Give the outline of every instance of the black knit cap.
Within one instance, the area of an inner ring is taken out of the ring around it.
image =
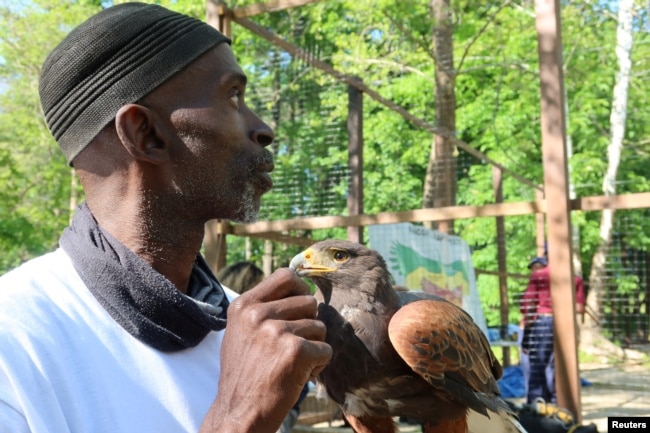
[[[231,42],[228,38],[204,22],[169,10],[157,5],[138,3],[126,3],[107,8],[93,16],[73,30],[54,50],[45,61],[41,70],[39,86],[40,99],[47,125],[71,164],[76,155],[114,118],[119,108],[127,104],[137,102],[211,48],[222,42]]]

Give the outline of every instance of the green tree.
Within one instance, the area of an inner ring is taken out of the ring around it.
[[[4,253],[0,261],[0,272],[28,258],[55,247],[58,236],[68,220],[71,191],[71,172],[43,124],[36,94],[38,69],[45,55],[72,26],[100,8],[97,3],[61,2],[54,6],[40,0],[15,10],[2,5],[1,67],[4,91],[0,96],[0,183],[0,247]],[[234,23],[232,47],[249,78],[248,103],[276,130],[274,190],[264,198],[261,218],[273,220],[305,216],[346,214],[347,172],[347,86]],[[533,1],[504,2],[459,0],[452,2],[456,109],[456,137],[536,184],[542,184],[539,71]],[[431,125],[435,123],[435,66],[432,56],[433,27],[429,0],[329,0],[253,17],[253,21],[302,48],[305,52],[344,73],[360,77],[366,85]],[[616,2],[596,3],[580,0],[562,4],[565,75],[568,111],[568,130],[573,148],[570,160],[571,181],[578,196],[599,194],[605,167],[615,70]],[[422,194],[433,136],[366,95],[364,99],[364,209],[367,214],[423,208]],[[618,172],[617,193],[650,191],[647,159],[650,154],[650,94],[646,80],[650,69],[650,49],[647,11],[638,8],[635,18],[634,44],[623,152]],[[535,252],[535,221],[534,216],[506,217],[507,239],[497,239],[494,218],[456,219],[454,230],[472,246],[475,267],[495,271],[498,243],[507,244],[509,272],[527,274],[526,265]],[[455,202],[463,206],[493,203],[492,166],[457,147],[454,152],[457,187]],[[598,243],[599,213],[573,212],[580,235],[579,246],[585,275]],[[229,263],[248,257],[260,263],[264,254],[264,242],[228,236]],[[489,321],[498,319],[497,278],[480,275],[478,284]],[[506,174],[503,187],[505,202],[534,200],[535,189]],[[163,1],[162,5],[203,19],[205,12],[205,0]],[[344,228],[289,233],[316,239],[346,236]],[[625,244],[647,252],[650,242],[646,233],[626,233]],[[276,245],[274,266],[284,265],[300,247]],[[521,279],[508,279],[513,298],[523,285]],[[259,0],[226,1],[229,8],[252,4]],[[625,218],[642,222],[643,213],[629,211]],[[624,277],[626,290],[631,293],[633,278]],[[512,320],[518,319],[513,307]]]
[[[541,146],[539,125],[540,89],[534,6],[532,2],[477,2],[459,1],[453,4],[457,137],[535,183],[542,184]],[[429,3],[423,0],[393,1],[342,1],[324,2],[253,18],[256,22],[271,29],[344,73],[362,77],[364,83],[417,116],[433,124],[434,102],[434,65],[431,56],[432,27]],[[325,77],[234,24],[235,47],[249,73],[256,73],[252,92],[274,94],[273,101],[257,109],[277,124],[279,168],[275,176],[281,184],[290,179],[302,189],[294,193],[299,201],[339,192],[343,199],[347,180],[342,176],[338,189],[326,187],[333,178],[329,170],[342,165],[347,157],[344,135],[330,134],[326,125],[343,124],[346,104],[344,88],[323,85]],[[604,158],[614,73],[615,16],[605,6],[583,1],[563,5],[563,38],[570,139],[573,145],[571,161],[572,182],[579,194],[598,194],[597,186],[604,172]],[[432,136],[366,96],[365,103],[365,204],[366,213],[422,208],[421,194]],[[497,242],[507,242],[509,271],[527,274],[526,264],[535,251],[535,220],[533,216],[506,218],[507,239],[496,239],[493,219],[457,220],[456,231],[473,246],[476,267],[495,271]],[[481,204],[494,202],[491,166],[457,149],[457,204]],[[631,117],[638,120],[628,125],[627,142],[638,153],[647,148],[648,130],[641,118],[647,114],[647,88],[639,79],[648,72],[647,57],[637,56],[630,91]],[[621,190],[647,190],[647,174],[643,172],[641,159],[623,157],[620,172],[621,179],[636,179]],[[279,204],[271,218],[311,215],[302,204],[296,207],[287,193],[279,189],[271,201]],[[536,190],[506,175],[503,189],[506,201],[534,200]],[[574,215],[583,238],[580,244],[583,251],[594,251],[594,221],[590,215]],[[496,278],[481,277],[480,285],[484,300],[494,307],[498,304]],[[321,214],[345,214],[345,201],[339,200],[329,209],[314,208]],[[302,70],[284,85],[276,85],[283,69],[297,68]],[[636,31],[635,35],[647,53],[647,31]],[[510,288],[522,287],[522,280],[509,280]],[[320,230],[314,237],[329,236],[336,232]],[[285,177],[284,163],[297,174]],[[282,108],[291,104],[303,110]]]
[[[25,260],[55,248],[60,234],[70,217],[71,171],[44,123],[38,96],[38,74],[45,57],[72,27],[100,8],[98,1],[57,2],[31,1],[18,4],[9,2],[0,3],[0,80],[4,89],[0,94],[0,218],[0,274]]]

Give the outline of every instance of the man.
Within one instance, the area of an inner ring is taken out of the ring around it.
[[[318,307],[307,286],[286,268],[277,271],[241,297],[221,287],[199,254],[206,221],[217,218],[251,222],[259,208],[261,195],[271,188],[272,157],[265,147],[275,139],[272,130],[245,105],[246,78],[234,57],[228,39],[206,24],[155,5],[129,3],[107,8],[80,25],[53,51],[43,65],[39,89],[46,122],[82,183],[87,198],[60,239],[61,249],[26,263],[0,279],[0,432],[66,433],[111,432],[276,432],[309,378],[323,369],[331,356],[331,348],[324,343],[325,327],[315,319]]]
[[[532,272],[530,276],[528,285],[522,298],[521,306],[522,320],[524,327],[524,333],[522,348],[528,354],[529,374],[527,388],[527,404],[533,403],[536,399],[541,398],[548,402],[556,403],[554,347],[553,324],[553,314],[550,287],[550,271],[545,257],[537,257],[528,265]],[[579,276],[575,276],[576,298],[576,310],[580,313],[584,311],[585,298],[583,282]]]
[[[521,329],[519,341],[520,345],[520,364],[522,371],[524,383],[524,387],[525,395],[527,395],[530,375],[530,363],[528,347],[530,343],[530,333],[531,327],[526,325],[526,318],[522,315],[520,326]],[[532,273],[547,266],[547,259],[544,257],[534,257],[528,265],[528,267]]]

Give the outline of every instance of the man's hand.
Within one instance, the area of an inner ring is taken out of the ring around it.
[[[218,394],[203,422],[200,432],[256,433],[275,432],[298,398],[303,387],[310,378],[319,374],[329,361],[332,355],[331,347],[324,342],[326,330],[324,324],[316,319],[317,303],[314,297],[310,295],[308,286],[287,268],[279,269],[257,286],[242,295],[232,302],[228,310],[228,320],[221,351],[221,369]]]

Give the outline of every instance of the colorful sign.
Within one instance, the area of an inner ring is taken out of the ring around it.
[[[408,223],[369,226],[370,247],[378,251],[385,259],[396,284],[412,290],[419,290],[436,295],[456,304],[468,312],[483,331],[487,334],[487,325],[476,286],[476,280],[471,259],[471,252],[467,243],[459,237],[446,234]]]

